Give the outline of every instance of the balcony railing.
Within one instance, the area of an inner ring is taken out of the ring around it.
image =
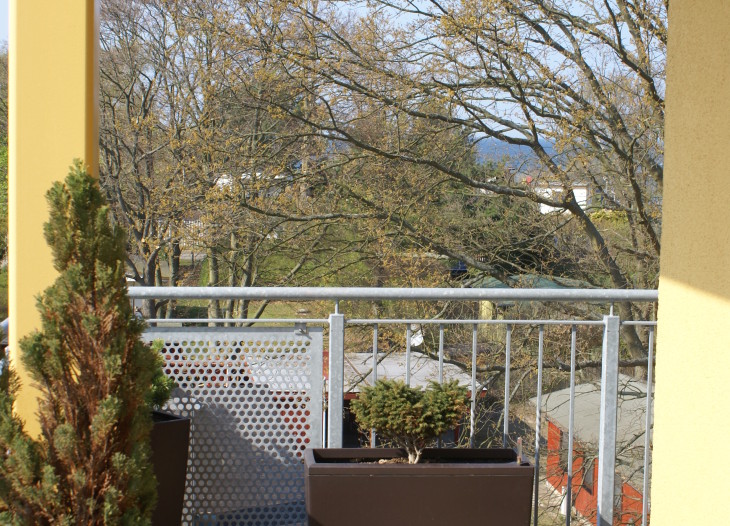
[[[304,523],[299,453],[304,446],[342,447],[345,435],[342,414],[358,383],[373,382],[381,375],[401,375],[407,383],[423,381],[423,371],[430,368],[436,382],[452,376],[469,385],[472,401],[469,421],[460,437],[472,447],[496,438],[499,445],[518,447],[536,464],[533,524],[571,523],[571,508],[605,526],[630,519],[648,523],[650,479],[655,321],[644,319],[621,320],[614,305],[650,306],[658,301],[656,290],[534,289],[248,288],[131,287],[132,300],[242,300],[332,303],[328,317],[272,319],[223,318],[149,319],[148,339],[163,339],[168,371],[179,384],[169,408],[194,417],[185,522],[197,524],[251,524],[279,516],[282,524]],[[245,480],[244,470],[257,471],[271,489],[282,479],[284,499],[263,494],[258,501],[239,498],[243,489],[263,486],[260,481]],[[485,401],[500,382],[504,395],[485,412]],[[548,501],[562,503],[565,519],[544,511]],[[347,317],[348,312],[361,312],[368,303],[378,313],[372,317]],[[628,344],[623,333],[632,335],[633,358],[623,360]],[[228,435],[228,451],[222,456],[213,450]],[[253,464],[237,463],[236,454],[257,459]],[[386,313],[396,307],[412,313],[393,317]],[[490,305],[489,316],[479,315],[483,305]],[[501,421],[498,432],[483,431]],[[235,494],[226,494],[225,486],[235,485]],[[556,389],[546,388],[545,379],[555,382]],[[546,480],[553,490],[541,487]],[[363,336],[364,327],[373,337]]]

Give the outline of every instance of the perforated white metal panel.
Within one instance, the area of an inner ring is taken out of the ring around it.
[[[322,328],[304,330],[290,327],[229,328],[225,327],[168,328],[149,328],[144,334],[147,341],[162,340],[166,374],[174,378],[178,385],[166,408],[170,412],[191,418],[191,435],[183,523],[192,526],[306,525],[301,451],[308,445],[320,447],[322,442]]]

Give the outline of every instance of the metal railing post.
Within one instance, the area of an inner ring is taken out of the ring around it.
[[[373,325],[373,334],[372,357],[372,362],[371,381],[373,386],[375,385],[378,379],[378,374],[377,370],[378,362],[378,325],[377,323]],[[377,441],[376,432],[374,428],[370,432],[370,447],[374,449],[377,445]]]
[[[506,331],[505,357],[504,390],[503,419],[503,446],[504,448],[508,447],[509,431],[510,392],[511,346],[512,325],[507,323]]]
[[[541,451],[541,443],[542,405],[543,377],[544,339],[545,329],[543,325],[539,325],[538,354],[538,366],[536,406],[535,445],[535,454],[534,458],[535,466],[535,470],[533,494],[533,522],[534,526],[538,526],[539,514],[540,459]]]
[[[341,448],[343,441],[344,388],[344,332],[345,324],[344,315],[337,313],[329,315],[329,378],[327,448]]]
[[[471,395],[470,418],[470,430],[469,447],[473,448],[475,442],[476,410],[477,392],[476,394],[477,380],[477,349],[478,325],[474,323],[472,330],[472,350],[471,373]]]
[[[599,432],[598,487],[597,512],[598,526],[613,526],[615,488],[614,479],[616,460],[616,435],[617,421],[619,358],[619,340],[620,320],[618,316],[604,316],[603,354],[602,363],[600,428]]]
[[[575,434],[574,429],[575,411],[576,351],[577,328],[574,324],[571,328],[571,349],[570,382],[569,419],[569,433],[568,454],[567,477],[567,485],[565,498],[567,511],[566,516],[566,526],[571,526],[571,520],[573,497],[573,484],[574,442]]]
[[[412,332],[411,325],[407,323],[406,338],[406,364],[405,381],[407,386],[410,386],[411,380],[411,344]]]
[[[649,460],[651,451],[653,418],[652,419],[653,406],[652,402],[653,382],[653,363],[654,341],[654,328],[651,328],[649,332],[647,366],[647,384],[645,430],[644,453],[644,470],[642,498],[642,526],[647,526],[649,513],[649,485],[651,465]]]

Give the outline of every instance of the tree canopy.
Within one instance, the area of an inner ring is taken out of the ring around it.
[[[578,279],[592,286],[619,288],[656,287],[660,252],[667,2],[663,0],[482,0],[260,1],[234,0],[212,3],[197,0],[104,2],[102,11],[102,180],[121,222],[129,228],[137,282],[149,285],[159,282],[159,259],[194,239],[207,253],[210,284],[315,284],[363,260],[371,271],[370,284],[382,284],[373,270],[396,257],[432,257],[461,262],[476,276],[504,277],[527,272]],[[521,148],[522,158],[502,159],[488,150],[495,142]],[[622,319],[638,316],[635,305],[619,305]],[[628,334],[634,353],[641,354],[641,341]]]

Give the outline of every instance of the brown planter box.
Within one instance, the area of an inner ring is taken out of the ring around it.
[[[185,490],[190,426],[190,419],[177,416],[153,410],[153,427],[150,435],[152,454],[151,460],[157,481],[158,499],[152,518],[152,526],[179,526],[181,522]]]
[[[404,464],[380,464],[366,461],[403,457],[405,452],[398,449],[307,449],[304,454],[305,466],[305,497],[310,526],[381,526],[468,524],[503,526],[529,526],[530,521],[534,471],[529,463],[517,461],[516,454],[512,449],[429,449],[424,451],[422,463],[414,465]]]

